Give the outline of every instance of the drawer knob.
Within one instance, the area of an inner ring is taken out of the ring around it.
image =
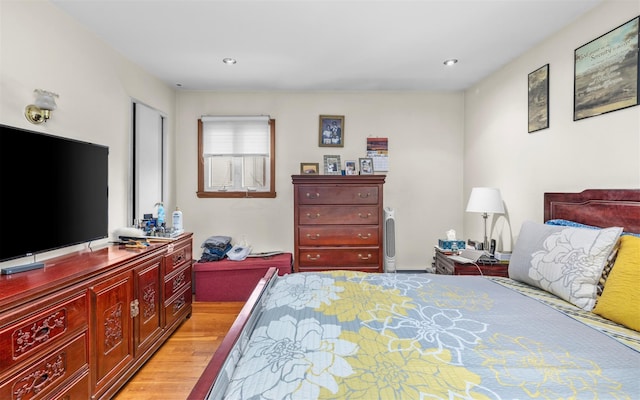
[[[365,235],[364,235],[360,233],[358,233],[358,237],[364,240],[368,240],[367,239],[371,238],[371,234],[369,233]]]
[[[358,213],[358,215],[360,218],[367,219],[373,214],[370,213],[365,214],[359,213]]]
[[[367,260],[371,259],[371,254],[367,254],[366,256],[361,255],[363,254],[358,254],[358,258],[361,260]]]
[[[368,198],[370,197],[370,193],[366,192],[368,193],[358,193],[358,197],[361,198]]]
[[[307,238],[311,240],[316,240],[320,238],[320,235],[318,234],[313,235],[311,234],[306,234]]]
[[[307,198],[312,199],[316,199],[320,197],[320,194],[318,193],[311,193],[307,192],[306,195]]]
[[[316,219],[320,217],[320,213],[318,213],[314,214],[308,213],[306,214],[307,218],[312,219]]]
[[[320,259],[320,255],[318,254],[317,253],[315,257],[311,255],[307,255],[307,259],[311,261],[316,261]]]

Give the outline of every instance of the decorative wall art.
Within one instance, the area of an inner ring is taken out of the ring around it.
[[[319,120],[319,147],[344,147],[344,116],[338,116],[320,115]]]
[[[575,50],[574,81],[574,121],[638,105],[638,88],[639,68],[638,41],[640,17],[637,17]]]
[[[538,131],[549,127],[549,63],[528,74],[528,133]]]

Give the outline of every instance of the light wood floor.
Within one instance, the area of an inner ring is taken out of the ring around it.
[[[142,400],[146,399],[161,400],[175,400],[186,399],[218,346],[231,326],[243,305],[243,302],[200,302],[194,301],[191,319],[186,320],[170,338],[121,390],[113,400]]]

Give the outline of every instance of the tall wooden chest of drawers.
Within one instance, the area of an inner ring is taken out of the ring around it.
[[[349,175],[345,176],[321,175],[293,175],[292,180],[294,187],[294,239],[295,243],[294,272],[342,269],[369,272],[382,272],[384,259],[383,246],[383,186],[386,175]]]

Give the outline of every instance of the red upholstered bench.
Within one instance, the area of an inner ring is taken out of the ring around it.
[[[228,259],[213,262],[201,263],[197,262],[193,264],[195,287],[195,301],[246,301],[254,288],[269,267],[277,267],[279,275],[284,275],[292,272],[292,253],[284,253],[266,257],[249,257],[242,261],[232,261]]]

